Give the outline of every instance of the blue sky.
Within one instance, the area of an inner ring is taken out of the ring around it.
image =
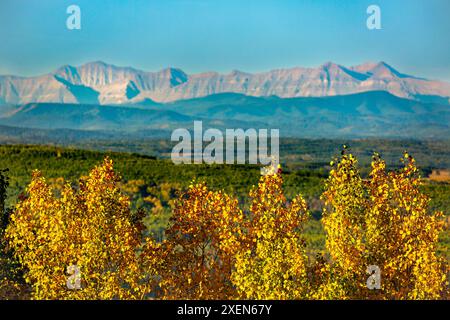
[[[251,72],[297,66],[317,66],[329,60],[349,66],[367,61],[385,61],[403,72],[434,79],[450,80],[450,1],[446,0],[215,0],[23,0],[0,0],[0,74],[37,75],[51,71],[64,64],[78,65],[88,61],[101,60],[110,63],[154,71],[170,66],[178,67],[189,73],[208,71],[228,72],[235,69]],[[366,29],[366,8],[372,3],[381,7],[382,30],[371,30]],[[66,9],[71,3],[81,7],[81,30],[67,30],[66,25]]]

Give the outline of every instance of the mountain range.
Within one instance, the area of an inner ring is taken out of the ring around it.
[[[320,97],[352,94],[370,91],[387,91],[395,96],[427,102],[450,103],[450,84],[442,81],[430,80],[409,75],[400,72],[384,62],[370,63],[347,67],[330,62],[324,64],[316,68],[297,67],[288,69],[280,69],[258,73],[249,73],[235,70],[228,74],[220,74],[216,72],[208,72],[190,75],[178,68],[169,68],[156,72],[148,72],[128,67],[120,67],[98,61],[76,67],[67,65],[47,74],[33,77],[22,77],[10,75],[0,76],[0,104],[11,104],[15,105],[37,102],[113,105],[135,103],[149,101],[166,102],[203,97],[221,93],[236,93],[258,97],[277,96],[281,98],[304,97]]]
[[[195,120],[203,120],[205,128],[279,128],[282,136],[315,138],[320,137],[335,138],[393,137],[425,139],[447,139],[450,135],[450,84],[440,81],[429,80],[401,73],[383,62],[347,67],[332,63],[326,63],[317,68],[302,68],[282,69],[253,74],[235,71],[225,75],[213,72],[189,75],[178,69],[170,68],[157,72],[146,72],[131,68],[118,67],[101,62],[91,62],[78,67],[64,66],[54,72],[37,77],[0,76],[0,139],[4,135],[11,139],[13,135],[31,137],[34,129],[37,136],[54,135],[57,129],[71,137],[97,137],[115,139],[119,136],[128,137],[170,137],[170,131],[178,127],[191,128]]]

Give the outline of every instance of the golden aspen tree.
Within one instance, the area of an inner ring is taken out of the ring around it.
[[[258,185],[251,190],[250,195],[253,199],[246,223],[245,244],[242,250],[238,252],[236,256],[235,269],[232,275],[232,280],[237,289],[240,298],[251,299],[301,299],[308,297],[307,272],[307,259],[305,251],[305,242],[301,235],[302,228],[308,216],[306,204],[301,196],[295,197],[289,205],[283,194],[282,185],[283,181],[281,175],[277,170],[261,177]]]
[[[419,190],[422,183],[414,159],[406,154],[404,160],[405,166],[397,171],[387,172],[385,162],[376,154],[371,164],[372,170],[367,180],[362,179],[357,167],[357,160],[350,154],[344,154],[331,171],[323,197],[325,204],[323,223],[327,235],[326,246],[331,258],[330,264],[323,265],[323,281],[316,291],[315,298],[386,299],[436,299],[442,296],[445,286],[446,271],[444,261],[436,255],[436,247],[439,233],[442,227],[441,212],[430,213],[428,209],[430,199]],[[368,287],[368,268],[376,269],[380,280],[378,288]]]
[[[317,290],[314,297],[321,299],[344,299],[358,295],[359,290],[365,285],[364,279],[366,268],[364,257],[365,249],[364,241],[365,219],[364,215],[367,203],[364,184],[357,167],[357,160],[352,154],[344,154],[339,162],[330,164],[334,165],[325,184],[325,190],[321,197],[325,203],[322,221],[326,235],[326,247],[331,259],[332,264],[326,264],[322,266],[323,276],[323,283]]]
[[[160,270],[161,278],[160,284],[165,298],[170,299],[229,299],[235,297],[235,291],[230,280],[231,273],[234,262],[234,256],[240,245],[241,229],[243,214],[239,208],[237,200],[230,197],[221,191],[210,191],[204,183],[192,183],[186,193],[182,194],[175,205],[169,228],[166,232],[166,239],[161,246],[165,249],[159,251],[164,262]]]
[[[380,267],[382,277],[380,294],[386,299],[438,299],[442,294],[445,288],[446,276],[444,260],[436,255],[436,249],[439,234],[443,227],[442,212],[430,213],[428,209],[430,200],[420,189],[422,182],[414,159],[407,154],[403,157],[404,167],[397,171],[386,172],[386,163],[376,154],[372,162],[372,169],[367,185],[369,192],[369,205],[366,216],[367,262]]]
[[[26,268],[25,280],[32,285],[32,294],[34,299],[123,299],[138,298],[144,295],[139,284],[140,274],[136,251],[140,243],[139,229],[130,222],[130,204],[128,198],[120,193],[117,184],[119,177],[114,173],[112,160],[106,158],[102,165],[95,167],[86,179],[81,181],[77,191],[68,184],[62,189],[60,197],[56,197],[40,172],[33,172],[32,180],[27,189],[27,197],[18,204],[11,217],[11,222],[6,231],[9,242],[21,264]]]

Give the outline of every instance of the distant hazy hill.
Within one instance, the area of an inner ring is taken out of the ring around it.
[[[179,69],[169,68],[156,72],[147,72],[129,67],[119,67],[99,61],[89,63],[76,67],[67,65],[45,75],[33,77],[0,76],[0,104],[22,104],[38,102],[93,104],[128,104],[146,100],[148,104],[150,101],[165,102],[201,97],[221,93],[238,93],[250,96],[263,97],[275,95],[283,98],[298,97],[319,97],[351,94],[370,91],[387,91],[396,96],[428,102],[449,103],[450,91],[450,83],[429,80],[401,73],[384,62],[362,64],[357,66],[347,67],[329,62],[315,68],[296,67],[252,74],[240,71],[233,71],[227,75],[211,72],[189,75]]]
[[[69,104],[34,103],[0,109],[0,124],[17,127],[47,129],[63,128],[77,130],[112,130],[126,132],[139,132],[140,136],[144,130],[172,130],[177,127],[191,128],[194,120],[204,120],[204,127],[225,128],[279,128],[282,136],[301,137],[371,137],[446,138],[450,133],[450,105],[435,103],[427,103],[400,98],[383,91],[374,91],[350,95],[313,98],[254,97],[231,93],[218,94],[205,97],[162,104],[145,102],[126,106],[109,106]]]
[[[1,123],[13,126],[33,128],[52,129],[67,128],[65,129],[92,130],[133,130],[137,128],[169,128],[170,124],[191,123],[191,118],[173,111],[167,110],[144,110],[136,108],[113,107],[109,106],[47,103],[31,103],[18,107],[14,112],[10,112],[6,118],[0,119]]]
[[[397,97],[386,92],[377,91],[357,94],[317,98],[290,98],[266,97],[260,98],[234,94],[222,94],[201,98],[176,102],[163,105],[159,108],[174,110],[180,113],[196,118],[223,119],[265,122],[270,128],[280,128],[281,134],[285,136],[304,137],[365,137],[370,136],[389,137],[446,138],[450,130],[450,107],[446,105],[433,103],[425,103]]]

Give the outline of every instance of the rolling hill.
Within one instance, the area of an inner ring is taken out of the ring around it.
[[[444,104],[434,103],[426,103],[398,97],[383,91],[372,91],[350,95],[323,97],[280,98],[275,96],[267,97],[255,97],[232,93],[218,94],[200,98],[164,103],[150,103],[146,102],[121,106],[106,106],[83,104],[32,103],[19,106],[6,108],[4,112],[0,112],[0,124],[17,127],[44,129],[61,129],[136,132],[144,130],[172,130],[177,127],[191,128],[194,120],[204,120],[204,126],[219,128],[278,128],[283,137],[384,137],[407,138],[430,138],[445,139],[450,132],[450,107]]]

